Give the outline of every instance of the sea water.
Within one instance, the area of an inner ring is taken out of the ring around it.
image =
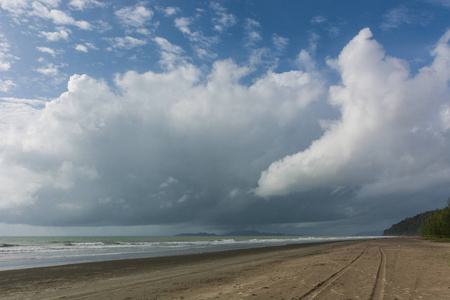
[[[280,245],[329,241],[360,239],[375,238],[375,237],[267,237],[224,237],[216,236],[200,237],[196,236],[156,237],[141,236],[137,237],[126,236],[114,237],[74,237],[0,237],[0,270],[20,269],[27,268],[109,260],[163,256],[196,253],[226,250]]]

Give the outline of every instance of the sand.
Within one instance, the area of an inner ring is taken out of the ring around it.
[[[387,239],[309,244],[226,251],[221,252],[142,259],[122,260],[0,272],[0,299],[269,299],[450,299],[450,244],[436,243],[418,239],[395,238]]]

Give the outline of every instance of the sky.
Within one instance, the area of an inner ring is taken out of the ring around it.
[[[170,235],[182,232],[204,231],[218,233],[236,230],[254,230],[306,235],[349,235],[361,232],[380,232],[406,217],[445,206],[450,190],[450,0],[366,1],[355,0],[335,1],[270,1],[266,0],[220,1],[145,0],[141,1],[59,0],[0,0],[0,235]]]

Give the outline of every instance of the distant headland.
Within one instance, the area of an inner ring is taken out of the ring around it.
[[[252,230],[246,230],[242,231],[235,231],[227,232],[223,234],[218,234],[202,232],[194,233],[183,233],[177,234],[174,236],[227,236],[300,236],[298,235],[287,234],[281,233],[273,233],[263,232]]]

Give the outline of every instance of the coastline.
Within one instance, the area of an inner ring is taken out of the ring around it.
[[[48,237],[0,237],[0,271],[72,264],[123,259],[128,259],[178,255],[260,247],[269,246],[279,246],[289,244],[309,243],[331,241],[360,239],[375,238],[373,237],[351,237],[347,236],[337,237],[321,237],[263,236],[188,236],[184,237],[172,236],[104,236],[90,236],[86,237],[80,236],[52,236]]]
[[[391,238],[371,240],[341,241],[285,245],[159,257],[117,260],[46,267],[0,271],[0,299],[47,299],[64,297],[68,299],[88,299],[94,297],[98,299],[221,299],[258,297],[265,299],[307,299],[319,293],[321,299],[334,299],[338,297],[369,299],[415,298],[438,299],[450,297],[450,285],[446,279],[450,278],[450,245],[433,243],[429,241],[409,238]]]

